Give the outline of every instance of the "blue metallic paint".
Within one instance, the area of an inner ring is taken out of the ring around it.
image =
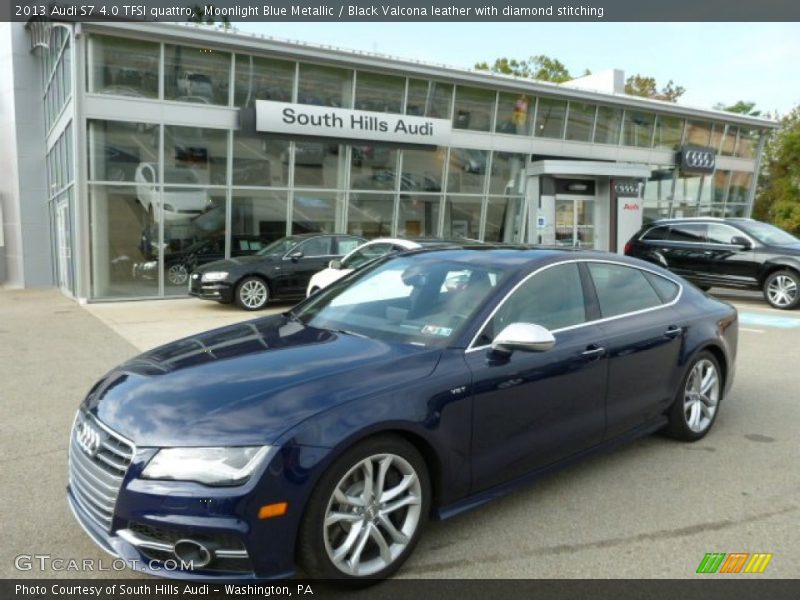
[[[319,477],[343,450],[373,434],[392,430],[405,436],[419,447],[433,472],[435,516],[447,517],[499,496],[522,483],[584,455],[659,429],[691,357],[713,345],[726,372],[726,392],[732,381],[736,339],[735,310],[685,285],[679,304],[640,315],[633,321],[615,320],[556,334],[557,348],[547,353],[517,353],[501,361],[487,349],[464,351],[495,304],[526,274],[541,266],[567,259],[610,259],[606,254],[545,251],[494,250],[491,259],[513,263],[518,273],[498,289],[451,348],[438,349],[388,344],[366,338],[305,327],[281,314],[207,332],[146,352],[110,372],[89,394],[84,404],[105,424],[134,442],[138,448],[119,495],[112,531],[132,521],[182,528],[189,534],[222,532],[239,536],[250,554],[256,578],[281,577],[293,572],[295,538],[306,505]],[[192,482],[154,481],[139,477],[158,446],[274,445],[273,452],[246,485],[217,489]],[[144,560],[133,547],[112,534],[99,530],[76,509],[76,515],[97,542],[124,558]],[[288,501],[290,511],[279,519],[258,520],[260,505]],[[607,343],[608,354],[593,362],[574,357],[587,343]],[[682,327],[680,337],[668,340],[658,334],[668,324]],[[156,572],[152,574],[180,577],[221,577],[212,573]],[[464,252],[470,260],[488,260],[485,253]],[[615,261],[644,267],[640,261],[613,256]]]

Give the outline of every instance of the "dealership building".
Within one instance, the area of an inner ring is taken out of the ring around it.
[[[186,296],[186,282],[172,271],[175,257],[197,248],[211,257],[237,256],[293,232],[349,232],[369,238],[392,235],[575,246],[618,252],[643,221],[669,216],[750,216],[765,136],[776,124],[764,119],[624,95],[622,72],[612,71],[559,85],[321,46],[281,41],[195,24],[30,22],[0,24],[0,259],[0,285],[12,287],[56,286],[80,301]]]

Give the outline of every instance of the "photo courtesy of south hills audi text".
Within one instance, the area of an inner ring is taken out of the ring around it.
[[[289,585],[262,585],[225,583],[215,584],[203,583],[199,584],[183,583],[123,583],[87,584],[68,582],[41,584],[15,583],[13,589],[14,596],[22,598],[87,598],[94,597],[103,599],[110,598],[148,597],[153,598],[190,598],[215,596],[277,597],[282,598],[316,598],[313,584],[305,583],[293,583]]]

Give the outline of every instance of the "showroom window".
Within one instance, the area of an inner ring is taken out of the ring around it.
[[[461,148],[450,148],[450,161],[448,177],[448,191],[464,193],[483,193],[489,158],[489,152],[484,150]]]
[[[567,102],[562,100],[539,98],[536,111],[536,119],[534,131],[534,136],[547,138],[562,139],[564,134],[564,128]]]
[[[164,184],[199,185],[225,185],[227,181],[227,166],[228,130],[195,127],[164,126]]]
[[[734,154],[739,128],[733,125],[727,125],[725,129],[725,133],[720,151],[721,155],[726,156],[733,156]]]
[[[574,141],[587,142],[591,142],[597,108],[595,105],[580,102],[570,101],[569,106],[566,133],[566,139]]]
[[[711,138],[710,143],[710,147],[714,149],[719,153],[721,152],[721,147],[725,130],[725,125],[721,123],[714,123],[712,126]]]
[[[536,99],[531,96],[523,93],[511,93],[501,92],[498,96],[498,109],[497,122],[495,130],[498,133],[521,135],[530,135],[531,123],[533,108]]]
[[[323,232],[324,233],[334,233],[340,226],[339,224],[343,221],[342,214],[344,199],[343,193],[334,191],[328,192],[309,190],[309,191],[302,190],[294,192],[292,208],[292,234]]]
[[[406,149],[402,151],[402,173],[399,190],[409,192],[441,192],[443,181],[444,159],[447,150],[441,146],[435,149]]]
[[[348,108],[352,108],[352,88],[353,70],[301,63],[299,67],[298,96],[296,101],[302,104]]]
[[[622,122],[622,109],[615,108],[604,106],[598,106],[597,118],[594,136],[594,142],[598,143],[615,145],[619,144]]]
[[[165,99],[200,104],[229,105],[231,54],[210,48],[165,44],[164,49],[165,54],[164,69],[164,87]]]
[[[405,79],[400,77],[374,73],[358,71],[356,77],[356,86],[355,109],[360,110],[390,113],[402,113],[402,105],[405,92]]]
[[[439,233],[439,220],[441,200],[441,196],[437,194],[425,194],[401,193],[399,201],[399,214],[397,228],[397,235],[408,237],[437,237]]]
[[[294,184],[298,187],[303,187],[337,189],[343,188],[347,167],[345,160],[346,146],[334,143],[322,142],[294,142]],[[287,156],[284,160],[289,161]]]
[[[287,192],[277,192],[268,190],[234,189],[232,194],[231,211],[231,232],[232,248],[239,237],[257,236],[265,242],[269,243],[287,235],[287,225],[290,221],[288,210],[288,201]]]
[[[655,117],[655,114],[631,110],[626,110],[624,115],[623,132],[623,145],[629,146],[649,148],[652,141]]]
[[[233,158],[233,185],[240,186],[259,186],[282,187],[288,186],[290,142],[284,139],[279,139],[263,134],[249,135],[240,131],[234,131]]]
[[[735,151],[735,156],[743,158],[755,158],[758,149],[761,132],[760,130],[740,128],[738,139]]]
[[[434,118],[449,119],[451,115],[451,109],[453,90],[453,85],[431,80],[409,79],[408,84],[408,93],[406,105],[406,114],[410,115],[423,116]]]
[[[348,208],[347,233],[368,238],[387,237],[392,235],[394,215],[395,195],[374,193],[355,192],[350,194]]]
[[[526,155],[503,152],[493,152],[489,191],[489,194],[515,195],[520,193],[520,180],[523,174],[525,165]]]
[[[235,58],[235,82],[234,105],[238,107],[250,107],[255,105],[255,100],[268,100],[286,102],[291,102],[294,84],[295,72],[295,63],[276,59],[237,54]]]
[[[157,98],[159,93],[159,80],[160,44],[141,40],[94,35],[89,37],[87,64],[87,92],[136,98],[140,97]]]
[[[677,150],[681,144],[684,126],[684,122],[681,118],[664,115],[657,115],[655,126],[654,146],[656,149]]]
[[[711,124],[706,122],[690,121],[687,122],[687,127],[685,143],[689,145],[708,147],[711,141]]]
[[[124,182],[141,181],[143,169],[148,165],[158,168],[159,126],[152,124],[97,120],[88,120],[88,146],[87,150],[89,179],[93,181]]]
[[[447,194],[445,201],[445,218],[443,234],[443,238],[455,240],[465,238],[478,240],[480,236],[480,226],[482,206],[482,198],[478,196],[453,195]]]
[[[752,180],[752,173],[734,171],[731,175],[730,189],[727,200],[727,204],[746,204],[749,197],[749,192]]]
[[[523,197],[497,197],[489,196],[487,200],[484,230],[482,240],[488,242],[513,242],[518,240],[521,213],[523,202]]]
[[[496,93],[492,90],[459,86],[456,88],[455,111],[453,122],[454,128],[478,131],[491,131],[494,116]]]

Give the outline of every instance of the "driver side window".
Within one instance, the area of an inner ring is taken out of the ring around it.
[[[579,269],[577,263],[568,263],[546,268],[529,279],[508,297],[485,327],[476,342],[477,346],[490,344],[496,335],[509,324],[520,322],[540,325],[552,331],[587,322],[585,299]]]
[[[331,237],[317,237],[309,240],[294,248],[291,252],[302,252],[304,258],[308,258],[322,256],[327,256],[331,254],[330,249],[331,241]]]

